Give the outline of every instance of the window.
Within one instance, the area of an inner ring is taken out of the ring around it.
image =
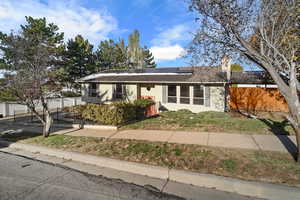
[[[97,84],[95,83],[90,83],[89,86],[89,91],[88,89],[89,93],[89,96],[92,97],[97,97]]]
[[[196,105],[204,105],[204,87],[200,85],[195,85],[194,88],[194,94],[193,103]]]
[[[189,85],[181,85],[180,88],[180,103],[183,104],[189,104],[190,102],[190,94]]]
[[[123,99],[125,97],[126,91],[126,86],[122,84],[116,84],[115,97],[117,99]]]
[[[176,85],[168,85],[168,103],[177,103],[177,96]]]

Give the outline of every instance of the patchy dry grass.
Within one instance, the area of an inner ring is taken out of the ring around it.
[[[292,185],[300,187],[300,166],[293,161],[289,154],[274,152],[265,152],[250,150],[234,149],[210,147],[196,145],[174,144],[155,142],[150,142],[133,140],[107,139],[84,137],[76,137],[61,135],[52,135],[47,138],[40,136],[24,139],[14,139],[20,142],[39,145],[71,151],[78,152],[124,160],[143,163],[160,166],[194,171],[202,173],[207,173],[248,180],[253,180]]]
[[[243,133],[268,134],[274,134],[293,135],[294,133],[290,125],[282,118],[270,118],[252,119],[228,113],[218,112],[209,112],[193,113],[187,110],[176,111],[178,112],[170,111],[166,111],[161,113],[159,117],[155,118],[152,118],[137,122],[126,125],[121,129],[148,129],[171,130],[191,130],[196,131],[219,132],[239,133]]]

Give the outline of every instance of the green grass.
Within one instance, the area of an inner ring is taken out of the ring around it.
[[[193,113],[187,110],[181,110],[176,112],[170,111],[163,111],[158,118],[152,118],[137,122],[126,125],[121,129],[148,129],[171,130],[192,130],[197,131],[220,132],[244,133],[267,134],[283,134],[285,135],[294,134],[294,133],[290,125],[283,119],[278,118],[258,119],[254,119],[243,117],[232,117],[229,113],[219,112],[209,112]]]
[[[237,165],[235,160],[227,159],[229,160],[223,160],[220,162],[220,166],[227,170],[231,171],[229,172],[234,172],[234,169],[235,171]]]
[[[80,137],[61,135],[52,135],[46,138],[31,133],[31,137],[25,137],[20,135],[14,138],[15,141],[71,151],[78,152],[124,160],[178,169],[190,170],[202,173],[207,173],[249,180],[267,181],[269,182],[300,186],[300,165],[295,162],[289,154],[277,152],[265,152],[252,150],[248,150],[210,147],[198,145],[176,144],[119,139],[108,139],[85,137]]]

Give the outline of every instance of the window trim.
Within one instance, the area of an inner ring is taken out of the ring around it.
[[[192,96],[193,100],[193,104],[192,105],[200,106],[204,106],[206,103],[205,93],[206,87],[203,85],[194,85],[193,87],[193,98]],[[203,97],[195,97],[195,87],[194,89],[195,86],[199,86],[203,88]],[[203,104],[195,104],[194,98],[195,99],[201,99],[199,100],[203,99]]]
[[[174,104],[178,104],[178,100],[177,97],[178,96],[177,92],[178,94],[177,89],[177,85],[171,84],[169,85],[167,85],[167,103]],[[176,96],[169,96],[169,86],[175,86],[175,88]],[[169,102],[169,97],[177,99],[176,100],[176,102]]]

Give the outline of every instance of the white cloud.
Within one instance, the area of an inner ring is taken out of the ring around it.
[[[153,45],[166,46],[170,45],[174,42],[183,41],[185,41],[189,39],[189,33],[190,27],[186,25],[181,24],[165,30],[160,33],[151,41]]]
[[[23,24],[25,20],[25,16],[31,16],[36,18],[41,17],[46,17],[47,20],[59,26],[60,30],[65,33],[65,39],[72,38],[78,34],[80,34],[94,43],[107,39],[108,34],[118,29],[117,20],[105,10],[96,10],[88,9],[80,5],[79,1],[66,0],[68,1],[54,0],[49,0],[48,3],[43,3],[38,0],[20,0],[16,1],[4,0],[0,0],[0,31],[8,32],[11,30],[18,30],[20,24]]]
[[[173,60],[177,59],[183,56],[185,52],[184,48],[179,44],[188,40],[189,40],[189,33],[190,27],[186,25],[180,24],[181,25],[176,25],[173,27],[167,29],[159,33],[151,42],[153,44],[151,48],[150,49],[156,61],[160,61]]]
[[[183,49],[180,45],[176,44],[177,45],[165,46],[154,46],[150,48],[150,50],[152,53],[155,59],[155,61],[161,61],[174,60],[181,57],[184,53],[184,47]]]

